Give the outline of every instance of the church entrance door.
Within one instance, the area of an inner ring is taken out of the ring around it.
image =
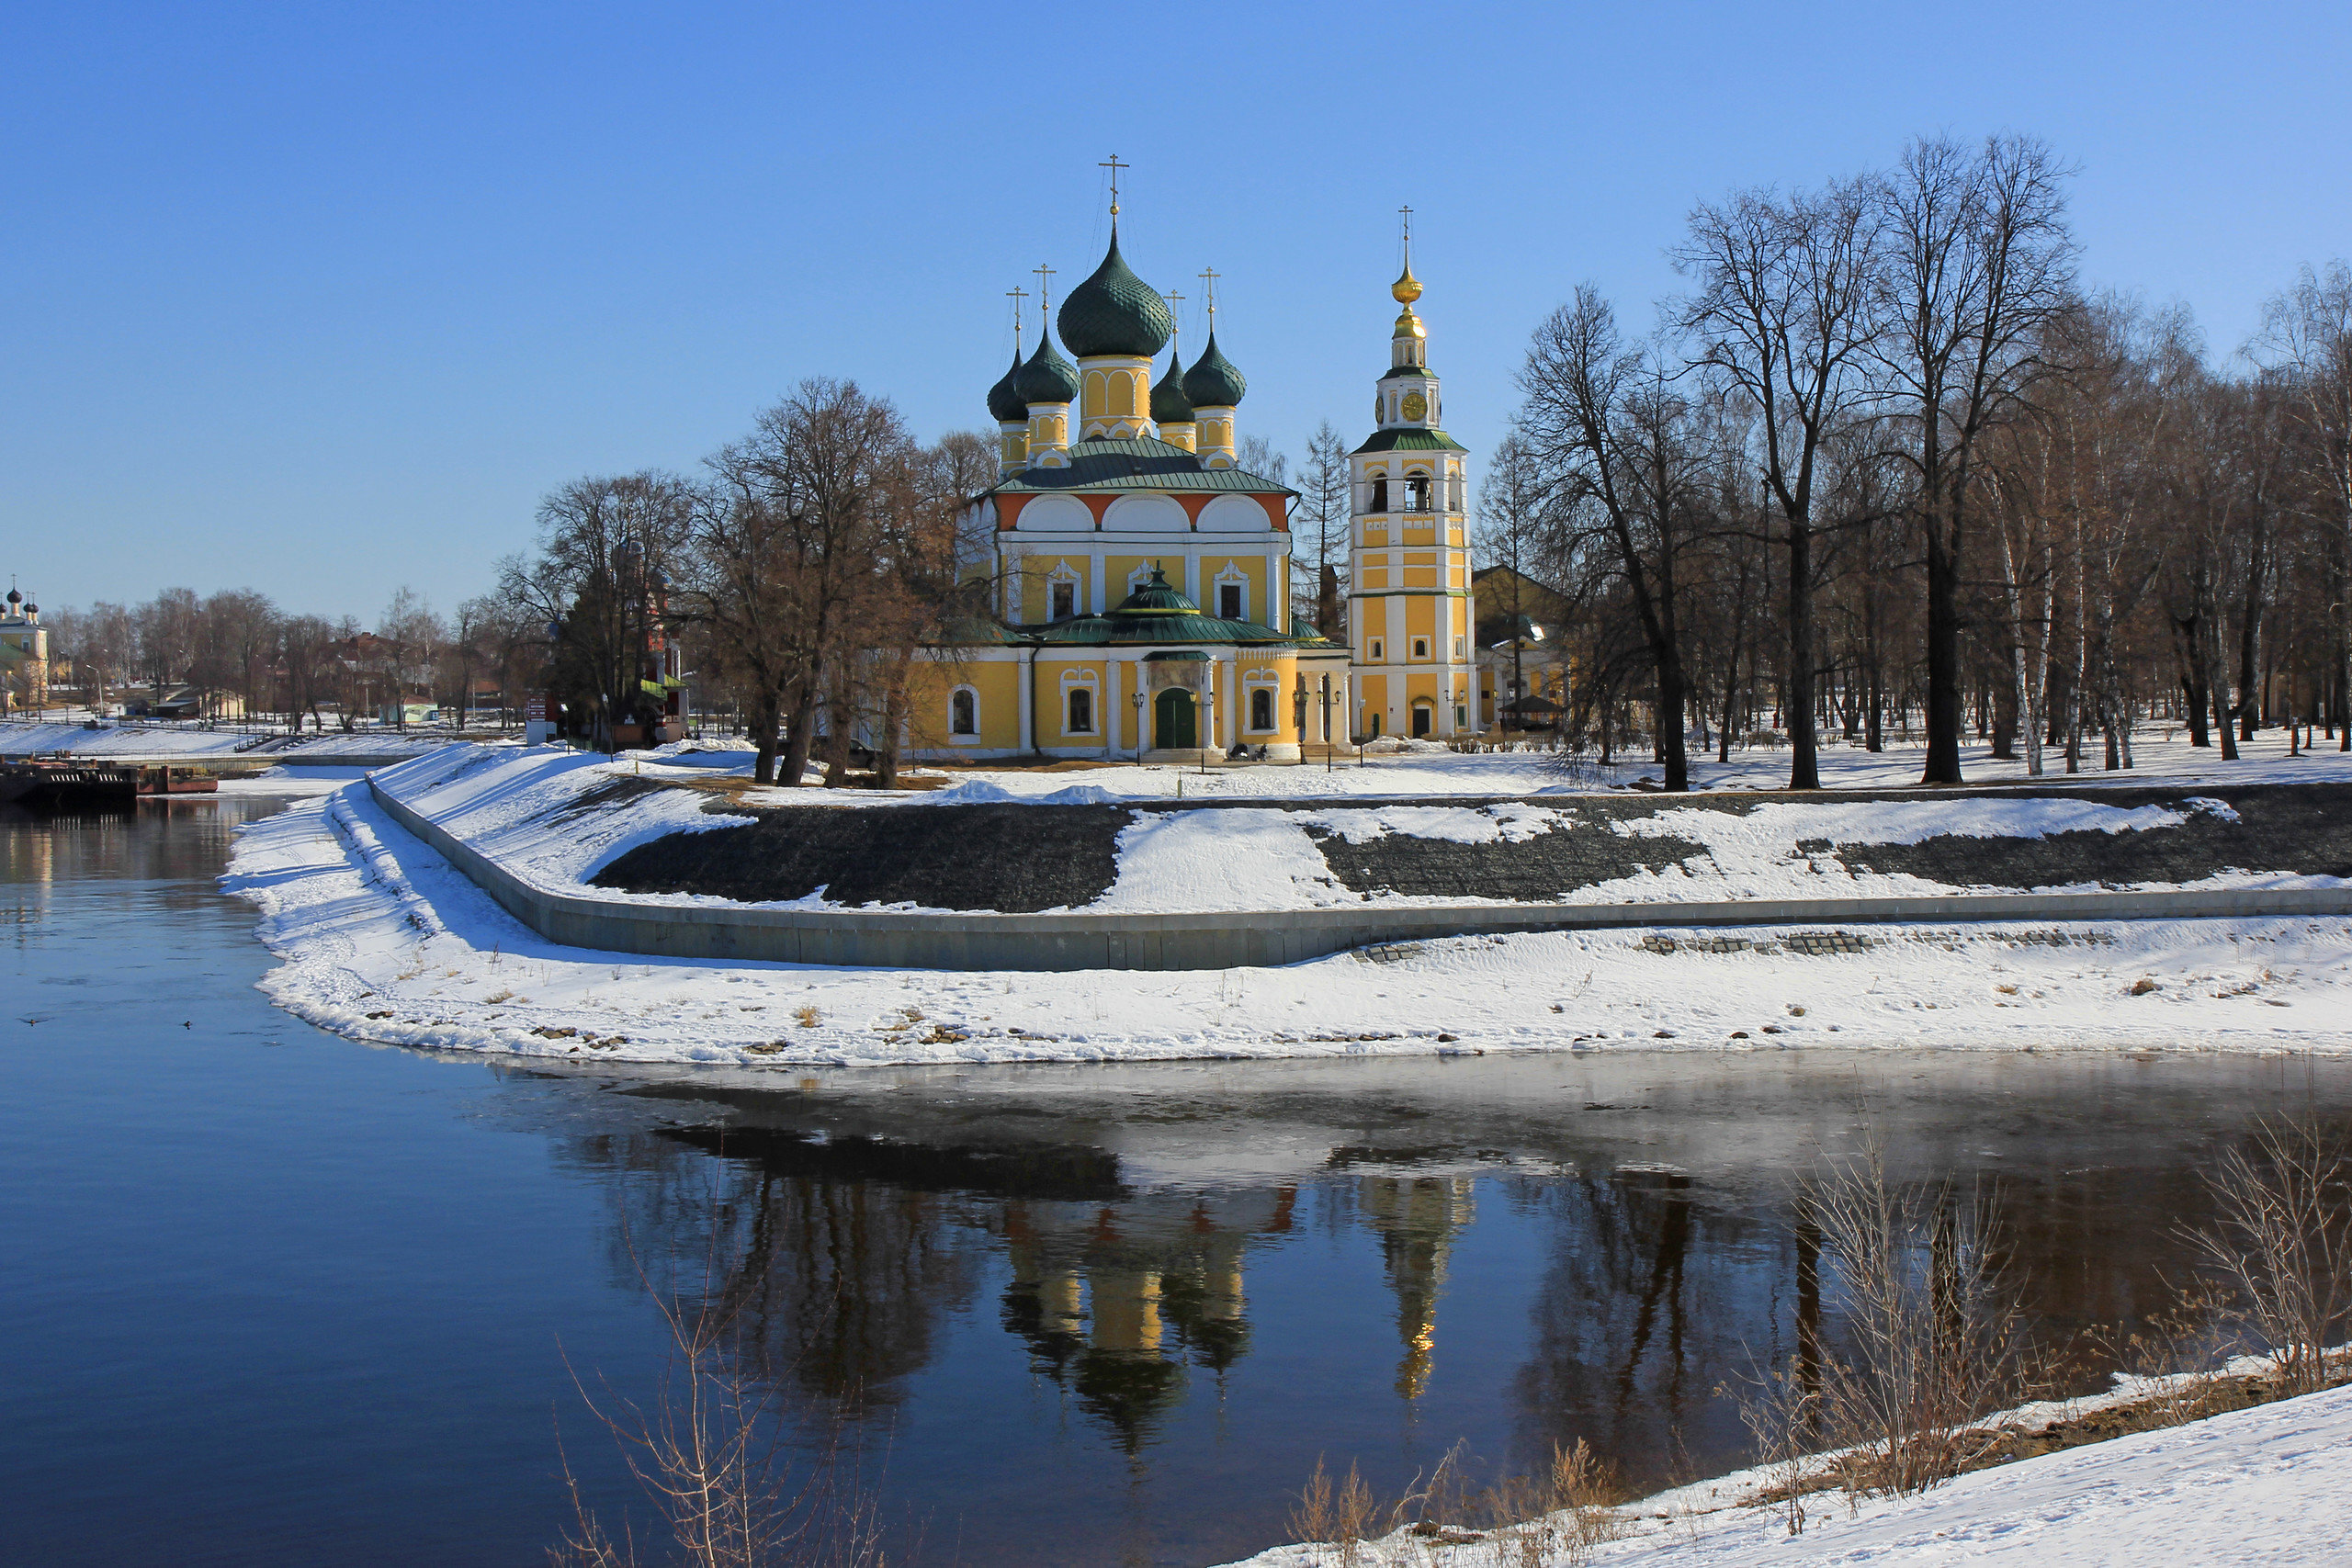
[[[1197,746],[1194,703],[1192,694],[1180,688],[1167,688],[1159,693],[1154,703],[1155,717],[1154,745],[1158,749],[1190,749]]]
[[[1413,706],[1411,717],[1411,732],[1414,738],[1426,738],[1432,732],[1433,708],[1425,703]]]

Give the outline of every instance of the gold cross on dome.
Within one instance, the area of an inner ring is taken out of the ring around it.
[[[1019,288],[1005,292],[1007,297],[1014,301],[1014,325],[1016,335],[1016,348],[1020,344],[1023,329],[1022,305],[1028,296],[1027,291]]]
[[[1133,166],[1123,163],[1114,154],[1097,165],[1110,170],[1110,184],[1111,197],[1110,214],[1114,217],[1121,212],[1118,198],[1118,176],[1121,170]]]
[[[1402,220],[1402,234],[1406,261],[1409,268],[1409,253],[1411,231],[1410,220],[1413,210],[1409,206],[1401,206],[1399,209]]]
[[[1041,319],[1049,315],[1049,279],[1056,270],[1046,265],[1042,265],[1034,270],[1041,278],[1040,301]]]
[[[1220,275],[1211,266],[1196,276],[1204,279],[1205,287],[1205,306],[1213,328],[1216,307],[1215,300],[1215,281]]]
[[[1179,309],[1186,297],[1179,293],[1171,292],[1163,297],[1169,301],[1170,310],[1171,327],[1170,341],[1173,342],[1177,334],[1177,327],[1180,321]]]

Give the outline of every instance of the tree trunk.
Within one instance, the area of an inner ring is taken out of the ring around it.
[[[1960,762],[1962,694],[1959,631],[1959,563],[1956,558],[1956,530],[1949,531],[1940,520],[1930,518],[1926,532],[1927,614],[1925,634],[1927,677],[1926,710],[1927,749],[1922,784],[1959,784],[1963,782]]]
[[[1815,660],[1811,586],[1810,528],[1792,520],[1789,528],[1788,624],[1790,656],[1787,675],[1787,707],[1792,751],[1791,789],[1814,790],[1820,788],[1817,734],[1815,716]]]

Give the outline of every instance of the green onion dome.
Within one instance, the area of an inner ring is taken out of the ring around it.
[[[1112,611],[1113,615],[1200,615],[1199,606],[1166,581],[1161,567],[1156,563],[1149,580],[1136,587],[1125,601]]]
[[[987,396],[988,408],[992,417],[1001,423],[1017,423],[1026,421],[1028,406],[1016,389],[1015,382],[1023,365],[1016,348],[1009,370],[989,390]]]
[[[1204,355],[1183,377],[1182,388],[1194,408],[1234,406],[1246,394],[1247,379],[1217,349],[1213,331]]]
[[[1071,353],[1081,358],[1097,355],[1155,356],[1173,334],[1174,323],[1164,299],[1129,269],[1120,252],[1114,224],[1107,254],[1096,271],[1069,293],[1057,315],[1059,332]]]
[[[1013,378],[1013,391],[1024,405],[1074,402],[1078,397],[1081,384],[1076,368],[1054,346],[1050,333],[1046,333],[1035,352]]]
[[[1195,418],[1194,409],[1184,391],[1181,358],[1172,355],[1168,370],[1152,388],[1149,400],[1151,418],[1158,423],[1193,423]]]

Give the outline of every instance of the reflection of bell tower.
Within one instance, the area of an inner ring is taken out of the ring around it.
[[[1466,1179],[1366,1177],[1359,1186],[1359,1206],[1382,1239],[1384,1269],[1397,1301],[1397,1328],[1404,1348],[1396,1382],[1396,1393],[1408,1401],[1419,1397],[1432,1371],[1436,1307],[1444,1284],[1446,1261],[1453,1237],[1470,1224],[1475,1214],[1471,1182]]]

